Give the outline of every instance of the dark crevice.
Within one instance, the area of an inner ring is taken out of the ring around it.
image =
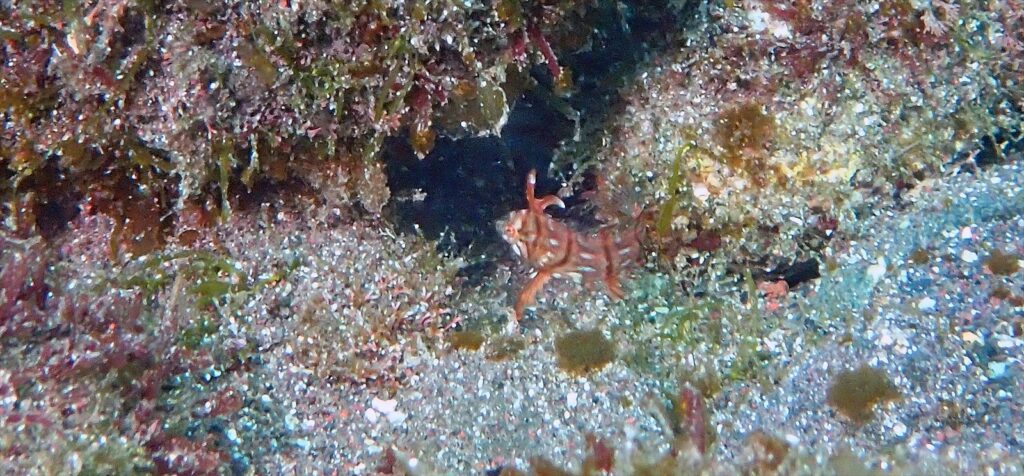
[[[1010,131],[1002,129],[982,137],[968,151],[959,155],[956,161],[962,161],[969,158],[972,166],[983,169],[998,164],[1007,162],[1010,157],[1016,156],[1024,152],[1024,133],[1018,129]],[[973,171],[973,167],[965,167],[964,171]]]
[[[421,233],[431,239],[438,239],[442,249],[471,254],[486,262],[472,264],[466,273],[484,272],[492,267],[486,260],[509,254],[495,224],[509,212],[526,206],[523,192],[525,177],[532,168],[538,171],[537,195],[556,192],[561,183],[546,176],[555,150],[588,123],[603,124],[619,102],[619,88],[626,84],[646,58],[671,44],[667,39],[684,23],[678,16],[697,17],[696,12],[702,1],[693,1],[686,8],[673,7],[667,2],[607,2],[590,10],[573,31],[561,38],[550,38],[562,66],[572,73],[575,93],[564,100],[553,94],[554,82],[546,65],[538,65],[529,71],[536,85],[519,98],[510,98],[509,118],[499,137],[479,137],[460,139],[438,138],[432,151],[423,159],[417,158],[404,136],[386,141],[383,157],[387,166],[388,184],[393,197],[386,211],[401,231]],[[565,197],[569,218],[586,226],[595,226],[584,207],[574,208],[586,202],[578,196]],[[567,106],[578,115],[581,124],[576,124],[566,111]],[[589,35],[583,48],[573,35]],[[575,195],[586,190],[588,185],[585,179]],[[563,51],[574,43],[576,51]]]
[[[804,283],[821,277],[820,272],[820,263],[815,259],[809,259],[804,261],[796,262],[788,266],[778,268],[765,274],[766,279],[773,281],[784,280],[790,289]]]
[[[1013,160],[1019,160],[1024,154],[1024,131],[1019,128],[1000,128],[982,136],[968,147],[955,154],[947,166],[959,166],[958,171],[970,173]],[[1024,111],[1009,100],[1010,112],[1021,115]]]
[[[451,251],[463,251],[472,248],[486,254],[504,246],[494,224],[511,210],[525,207],[523,181],[530,170],[546,171],[553,151],[564,135],[572,130],[571,122],[548,109],[537,105],[537,99],[528,94],[516,104],[500,137],[478,137],[456,140],[440,137],[432,151],[423,159],[418,159],[404,138],[389,140],[385,145],[388,185],[394,196],[387,210],[401,231],[422,233],[430,239],[441,239],[443,247]],[[538,179],[537,194],[553,193],[558,187],[557,183],[542,175]]]

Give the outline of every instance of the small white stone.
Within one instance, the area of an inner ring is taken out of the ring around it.
[[[879,258],[877,262],[867,267],[866,273],[868,278],[872,283],[872,285],[877,284],[881,280],[884,275],[886,271],[886,262],[884,258]]]
[[[965,262],[970,263],[975,263],[978,259],[978,255],[970,250],[963,250],[961,254],[961,259]]]
[[[566,396],[567,407],[573,408],[577,406],[578,402],[578,394],[575,392],[569,392]]]
[[[391,425],[397,425],[403,422],[407,418],[407,414],[399,411],[395,411],[387,414],[387,419]]]
[[[706,202],[710,197],[711,193],[708,187],[705,183],[701,182],[694,182],[691,187],[692,191],[693,197],[702,203]]]
[[[371,400],[371,408],[383,414],[387,414],[391,413],[395,411],[397,407],[397,400],[392,399],[390,400],[382,400],[376,397]]]
[[[907,432],[908,428],[903,422],[898,422],[893,426],[892,430],[895,436],[900,437],[904,437]]]
[[[936,305],[936,301],[930,297],[926,297],[922,299],[917,303],[917,308],[922,311],[933,311]]]
[[[885,330],[880,333],[877,343],[881,346],[887,347],[895,343],[895,339],[890,331]]]
[[[1008,366],[1006,362],[989,362],[988,366],[990,378],[997,378],[1002,377],[1005,373]]]
[[[365,419],[371,423],[375,423],[380,419],[381,414],[375,410],[371,408],[372,409],[367,409],[364,413]]]
[[[973,238],[972,237],[972,231],[971,227],[967,226],[964,226],[960,231],[960,238],[965,240]]]
[[[961,339],[966,343],[983,343],[983,339],[975,333],[968,331],[961,333]]]
[[[995,346],[1004,349],[1009,349],[1014,347],[1017,345],[1016,340],[1008,336],[1001,335],[995,337]]]

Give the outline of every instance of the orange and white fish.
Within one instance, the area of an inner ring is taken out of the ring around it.
[[[553,205],[565,208],[564,202],[556,196],[535,197],[536,172],[532,169],[526,180],[526,196],[528,208],[511,212],[504,223],[503,238],[511,244],[515,253],[535,269],[536,273],[517,298],[514,308],[516,321],[522,319],[525,308],[533,302],[536,295],[548,280],[554,277],[577,277],[588,283],[602,281],[608,295],[616,300],[625,297],[618,276],[623,267],[632,263],[640,256],[639,228],[622,236],[616,236],[606,228],[593,235],[581,234],[546,214],[545,209]]]

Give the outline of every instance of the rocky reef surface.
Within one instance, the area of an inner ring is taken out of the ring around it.
[[[576,2],[499,0],[494,2],[148,1],[99,0],[94,2],[0,2],[0,195],[0,467],[15,474],[970,474],[1024,474],[1024,341],[1023,4],[1016,0],[965,4],[934,0]],[[618,301],[568,278],[549,282],[517,326],[510,309],[531,272],[502,241],[495,222],[522,206],[525,176],[538,169],[538,192],[559,195],[567,206],[551,215],[583,233],[642,231],[643,259],[623,277],[626,298]]]

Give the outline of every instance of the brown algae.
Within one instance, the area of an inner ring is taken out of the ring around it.
[[[1004,253],[996,248],[985,261],[985,265],[993,274],[1005,276],[1010,276],[1020,271],[1019,258],[1012,254]]]
[[[873,417],[875,404],[901,399],[901,395],[896,387],[885,373],[879,369],[863,365],[855,370],[842,372],[836,376],[828,390],[827,397],[828,404],[857,424],[864,424]]]
[[[447,340],[452,349],[456,351],[477,351],[482,345],[484,341],[484,337],[482,333],[475,331],[458,331],[450,334],[449,335]]]
[[[556,339],[555,348],[558,358],[558,366],[565,371],[573,374],[580,375],[602,368],[615,358],[615,347],[613,342],[607,339],[599,329],[572,331]]]
[[[776,133],[776,126],[774,118],[766,112],[762,105],[755,103],[747,103],[736,108],[724,111],[719,117],[713,136],[723,152],[720,159],[732,169],[745,172],[758,187],[765,187],[767,180],[767,175],[771,170],[768,163],[769,152]]]
[[[488,360],[495,361],[502,361],[511,359],[525,349],[526,341],[522,337],[514,336],[501,336],[490,341],[485,355]]]
[[[788,455],[790,448],[789,444],[782,439],[759,430],[756,430],[747,437],[747,451],[752,459],[752,464],[753,473],[758,474],[771,474],[778,468]]]
[[[912,263],[916,265],[923,265],[928,264],[931,260],[931,253],[927,250],[923,248],[916,248],[911,254],[909,258]]]

